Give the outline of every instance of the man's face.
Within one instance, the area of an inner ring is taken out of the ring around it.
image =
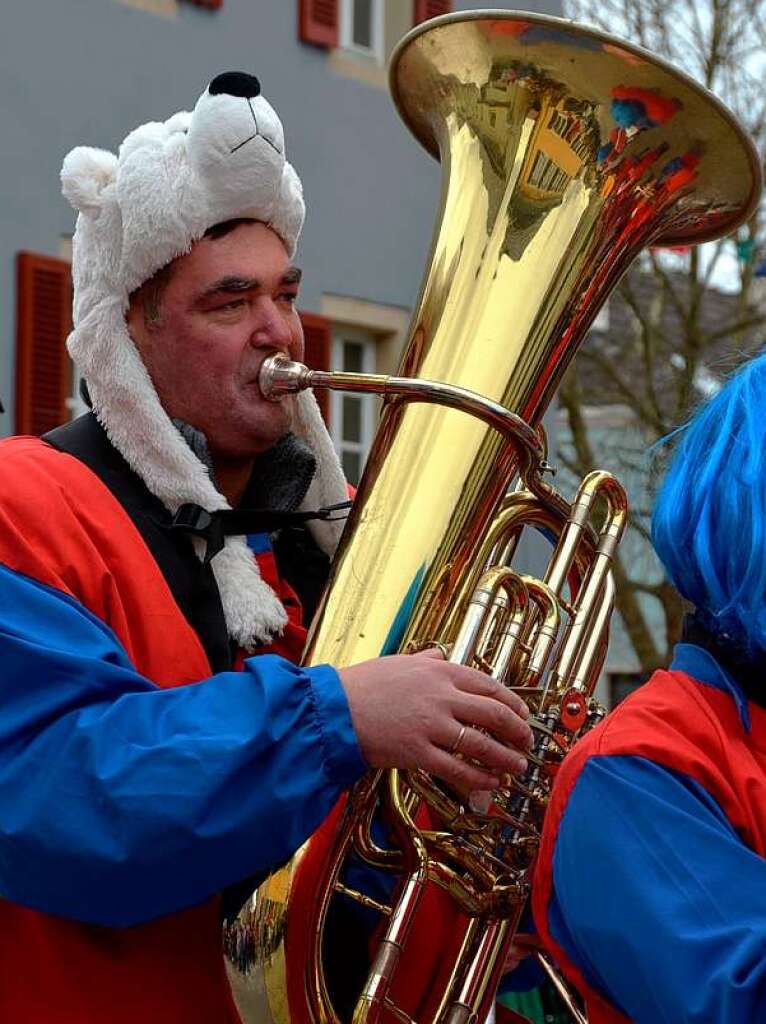
[[[205,433],[213,459],[248,459],[271,447],[290,428],[290,399],[277,403],[265,401],[256,383],[262,360],[275,349],[297,360],[303,359],[303,332],[296,308],[300,272],[291,265],[281,239],[262,223],[244,223],[220,238],[204,238],[195,244],[190,253],[176,260],[161,299],[157,321],[147,323],[142,303],[134,296],[128,315],[128,326],[168,416],[182,419]]]

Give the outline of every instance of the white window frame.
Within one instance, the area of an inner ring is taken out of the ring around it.
[[[354,442],[343,439],[343,392],[330,391],[330,434],[338,455],[341,460],[344,452],[358,453],[361,457],[361,463],[363,468],[370,450],[374,436],[377,413],[377,404],[374,395],[355,395],[361,403],[360,441]],[[361,328],[349,326],[334,326],[333,331],[331,361],[332,368],[336,370],[345,369],[343,362],[343,349],[344,341],[362,346],[362,373],[376,373],[376,339],[372,333]]]
[[[371,0],[371,25],[372,45],[368,47],[362,46],[353,41],[353,0],[341,0],[340,16],[340,43],[341,47],[352,52],[374,57],[381,64],[384,60],[384,0]]]

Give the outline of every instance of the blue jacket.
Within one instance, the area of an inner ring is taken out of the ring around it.
[[[766,709],[747,701],[740,686],[706,649],[692,644],[680,644],[669,672],[659,672],[573,748],[558,777],[546,822],[533,895],[537,927],[567,975],[586,993],[590,1024],[631,1020],[639,1024],[742,1024],[766,1019]]]
[[[330,666],[296,667],[301,645],[300,607],[294,593],[277,575],[267,541],[259,537],[261,568],[286,602],[291,620],[280,646],[216,672],[211,669],[212,654],[225,657],[228,645],[217,636],[214,601],[206,628],[190,622],[195,587],[204,585],[204,571],[186,538],[173,535],[163,556],[154,549],[163,513],[134,477],[123,501],[81,460],[30,437],[0,442],[0,894],[0,1020],[110,1021],[115,1024],[143,1019],[192,1024],[236,1020],[224,974],[220,939],[218,894],[227,886],[281,865],[318,826],[344,790],[365,771],[338,674]],[[130,473],[110,448],[111,472]]]

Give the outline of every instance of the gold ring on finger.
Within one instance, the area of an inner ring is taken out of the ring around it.
[[[445,661],[448,661],[451,653],[451,646],[439,641],[434,641],[427,645],[428,649],[436,649],[441,652]]]
[[[449,752],[453,756],[458,754],[466,732],[467,730],[467,724],[462,724],[456,739]]]

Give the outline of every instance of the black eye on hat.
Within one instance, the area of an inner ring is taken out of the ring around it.
[[[242,72],[226,72],[215,77],[211,82],[207,91],[212,95],[226,94],[249,99],[258,96],[262,90],[259,81],[255,76]]]

